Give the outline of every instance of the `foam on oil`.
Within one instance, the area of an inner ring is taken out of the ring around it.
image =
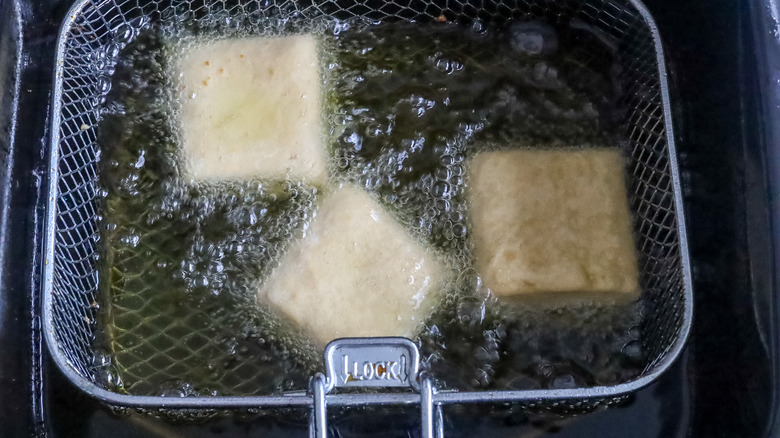
[[[128,393],[179,395],[206,394],[238,395],[276,393],[304,386],[319,361],[318,355],[296,328],[254,302],[256,282],[276,264],[285,247],[308,224],[318,192],[316,188],[294,181],[251,180],[211,183],[191,182],[182,176],[176,119],[175,80],[170,70],[180,52],[167,42],[172,36],[160,37],[166,30],[155,29],[138,35],[125,49],[119,59],[100,129],[104,152],[101,161],[101,181],[105,190],[103,223],[104,257],[102,277],[107,300],[100,316],[105,330],[100,341],[104,353],[95,359],[107,384]],[[197,44],[196,38],[184,38],[182,44]]]
[[[101,278],[103,289],[96,368],[111,387],[131,394],[222,395],[266,394],[305,388],[309,377],[320,368],[320,354],[294,324],[255,302],[256,285],[279,263],[289,243],[303,232],[328,186],[316,188],[294,181],[189,182],[182,176],[178,141],[176,80],[171,68],[186,49],[214,38],[307,33],[321,36],[323,97],[332,182],[351,181],[368,189],[412,233],[440,253],[461,275],[441,292],[439,308],[426,320],[419,337],[425,367],[432,369],[442,387],[469,389],[561,388],[618,383],[639,374],[644,359],[639,337],[639,312],[634,304],[614,305],[595,303],[540,307],[495,300],[472,269],[467,206],[464,199],[465,165],[475,151],[494,146],[586,147],[613,143],[614,88],[607,70],[592,65],[592,51],[580,47],[595,42],[585,33],[528,22],[496,28],[480,23],[381,24],[364,21],[310,20],[305,27],[294,20],[242,19],[213,14],[195,26],[181,24],[149,28],[133,36],[118,58],[101,124],[101,181],[104,188]]]

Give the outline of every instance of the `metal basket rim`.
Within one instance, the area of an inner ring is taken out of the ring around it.
[[[48,350],[57,366],[70,382],[87,394],[110,405],[135,408],[207,408],[212,409],[278,407],[313,407],[313,397],[300,392],[289,395],[261,396],[220,396],[175,398],[159,396],[141,396],[116,393],[100,387],[77,372],[69,361],[61,352],[55,335],[52,321],[54,256],[59,172],[60,108],[63,83],[62,70],[68,31],[84,7],[93,2],[89,0],[78,0],[68,11],[59,31],[55,61],[54,88],[52,95],[51,139],[49,145],[48,199],[46,206],[46,232],[44,237],[43,278],[42,284],[43,300],[43,331]],[[672,184],[679,245],[684,300],[683,319],[679,334],[663,356],[648,372],[633,380],[615,385],[584,388],[543,390],[446,391],[441,391],[433,395],[436,405],[467,403],[566,401],[603,399],[626,395],[647,386],[668,370],[681,353],[690,334],[693,315],[693,292],[680,178],[679,174],[664,52],[657,25],[642,0],[626,0],[639,13],[652,36],[655,51],[664,116],[665,131]],[[327,404],[333,406],[347,405],[406,404],[419,403],[421,395],[414,393],[373,393],[369,394],[327,394]]]

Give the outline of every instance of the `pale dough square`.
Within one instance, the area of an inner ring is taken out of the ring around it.
[[[320,106],[321,77],[319,72],[316,40],[311,36],[296,36],[229,39],[197,45],[183,52],[178,69],[181,106],[179,116],[186,175],[195,180],[218,180],[263,177],[304,180],[313,184],[320,184],[325,180],[326,166]]]
[[[441,287],[445,269],[435,254],[425,248],[399,225],[380,204],[359,187],[345,186],[328,195],[319,207],[303,238],[294,243],[279,265],[261,286],[258,296],[260,300],[271,304],[307,330],[316,339],[323,344],[340,337],[401,336],[412,337],[433,306],[436,293]]]
[[[478,153],[468,168],[468,195],[472,225],[472,235],[477,268],[486,286],[497,296],[518,296],[532,294],[587,296],[591,293],[608,293],[612,296],[635,296],[639,291],[637,261],[626,191],[623,160],[618,150],[600,148],[596,149],[564,150],[524,149]]]

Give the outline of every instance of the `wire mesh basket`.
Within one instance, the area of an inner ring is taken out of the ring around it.
[[[93,396],[115,405],[142,407],[204,407],[315,406],[317,396],[325,398],[322,388],[314,390],[315,400],[305,394],[283,395],[158,397],[116,393],[98,376],[93,339],[97,330],[96,303],[100,301],[98,262],[100,198],[99,167],[101,148],[96,130],[113,68],[111,57],[140,29],[152,23],[202,20],[216,16],[238,17],[254,23],[270,17],[304,21],[326,16],[345,21],[358,16],[374,20],[430,22],[440,20],[481,20],[488,23],[531,19],[552,22],[577,19],[606,36],[615,44],[620,88],[622,151],[627,160],[629,203],[634,216],[644,308],[642,340],[647,355],[639,378],[612,386],[543,390],[432,392],[429,384],[413,386],[432,404],[511,401],[550,402],[559,408],[576,409],[584,405],[593,406],[645,386],[666,370],[682,349],[692,317],[692,298],[679,182],[663,54],[657,29],[644,6],[637,0],[514,0],[510,1],[430,0],[361,1],[357,0],[296,1],[292,0],[228,0],[212,2],[203,0],[81,0],[71,8],[60,33],[53,100],[52,133],[45,262],[44,325],[48,346],[58,366],[74,384]],[[328,394],[328,405],[364,403],[419,403],[420,394]],[[154,352],[159,364],[154,371],[176,376],[178,355],[192,352],[168,350]],[[236,388],[261,377],[251,368],[230,373],[223,384]],[[162,326],[161,332],[174,329]]]

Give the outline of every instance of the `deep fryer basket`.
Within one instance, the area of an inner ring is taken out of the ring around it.
[[[441,17],[498,21],[510,18],[552,20],[562,17],[579,19],[617,41],[622,106],[626,108],[621,125],[626,143],[622,146],[628,165],[630,206],[634,216],[642,286],[646,306],[642,331],[647,360],[641,375],[634,380],[612,386],[548,390],[469,392],[441,392],[432,395],[432,403],[439,405],[449,403],[505,401],[539,402],[575,408],[625,394],[654,381],[679,354],[688,334],[692,316],[691,277],[688,262],[681,195],[663,53],[658,32],[646,8],[637,0],[402,0],[386,1],[337,0],[305,1],[281,0],[79,0],[69,12],[59,35],[53,105],[45,250],[43,324],[48,347],[57,365],[72,382],[86,392],[113,405],[154,408],[209,407],[314,406],[311,396],[303,395],[235,397],[193,397],[179,398],[127,395],[110,391],[97,379],[93,365],[94,305],[98,295],[97,248],[99,188],[97,165],[100,147],[96,138],[100,107],[109,82],[111,62],[96,62],[95,54],[120,47],[135,30],[154,21],[201,19],[215,13],[243,16],[251,14],[301,20],[322,16],[344,19],[361,15],[372,19],[433,20]],[[336,394],[327,396],[329,405],[420,402],[420,394]]]

